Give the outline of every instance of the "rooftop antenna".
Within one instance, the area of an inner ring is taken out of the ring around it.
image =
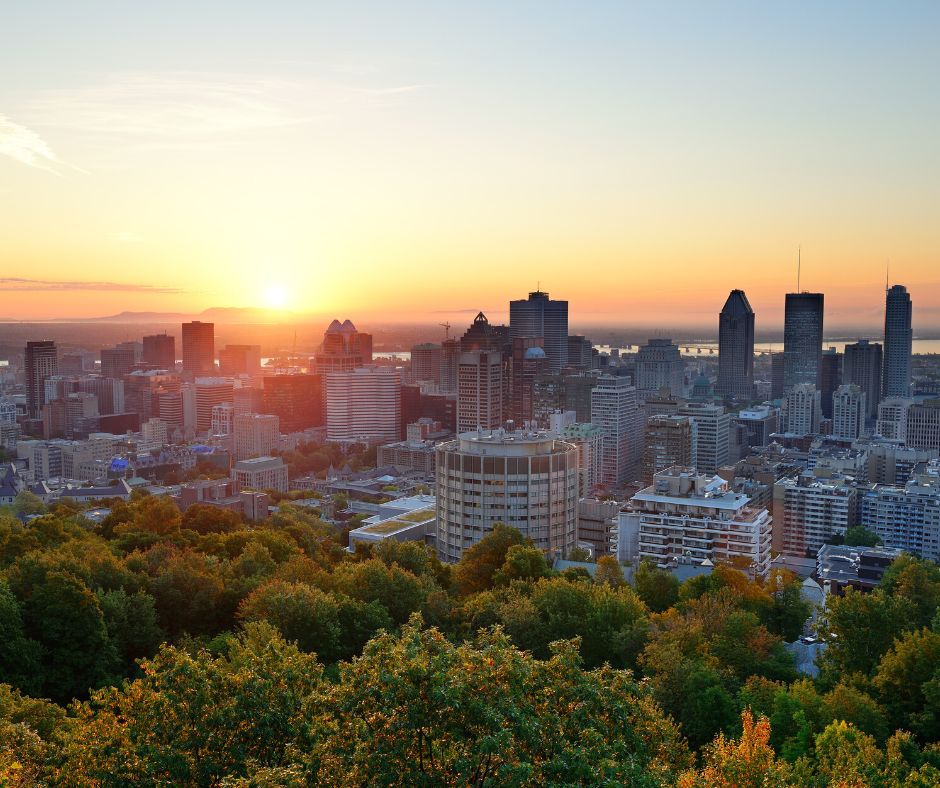
[[[801,270],[801,246],[798,245],[798,260],[797,283],[797,293],[801,292],[800,288]]]
[[[890,258],[886,262],[886,293],[889,289],[889,280],[890,262]]]

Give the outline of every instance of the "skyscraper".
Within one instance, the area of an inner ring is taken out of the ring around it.
[[[478,350],[461,354],[458,367],[457,420],[457,433],[471,432],[480,428],[487,430],[499,428],[503,421],[503,395],[504,391],[502,354],[497,351]]]
[[[794,435],[807,435],[819,433],[821,413],[820,394],[813,383],[802,383],[794,386],[787,391],[784,398],[783,407],[784,431]]]
[[[222,375],[238,375],[242,374],[253,375],[261,374],[261,345],[233,345],[229,344],[219,352],[219,367]]]
[[[847,383],[838,387],[833,398],[833,437],[844,440],[856,440],[864,431],[866,416],[866,394],[859,386],[851,383]]]
[[[824,350],[820,357],[819,388],[821,400],[821,412],[823,418],[831,419],[833,415],[833,394],[843,381],[843,357],[833,346]]]
[[[540,291],[530,292],[527,300],[515,300],[510,302],[510,335],[512,339],[523,337],[541,337],[544,341],[543,346],[546,355],[548,371],[556,373],[568,365],[568,301],[551,300],[548,293]]]
[[[189,377],[208,375],[213,374],[215,370],[214,355],[215,351],[214,340],[214,324],[197,321],[182,324],[182,360],[183,372]]]
[[[883,360],[882,347],[879,343],[871,343],[867,340],[860,340],[856,343],[845,345],[845,351],[842,381],[847,384],[855,384],[864,392],[866,404],[866,419],[877,419],[878,405],[882,398],[881,386],[882,382],[882,364]]]
[[[697,463],[697,427],[694,419],[687,416],[673,415],[658,415],[650,418],[646,423],[643,460],[643,479],[646,484],[652,484],[654,475],[660,471],[673,466],[695,467]]]
[[[353,323],[348,318],[341,324],[335,318],[325,331],[321,350],[315,355],[315,369],[316,373],[346,372],[372,363],[372,335],[358,331]]]
[[[42,417],[42,407],[45,403],[45,379],[57,373],[57,352],[55,343],[51,341],[29,341],[26,346],[25,353],[25,368],[27,387],[27,412],[30,419],[37,420]]]
[[[887,291],[886,298],[885,325],[884,372],[883,392],[885,397],[892,396],[906,397],[911,395],[912,320],[912,303],[906,288],[901,285],[894,285]]]
[[[749,400],[753,395],[753,371],[755,315],[744,292],[736,289],[731,291],[719,315],[719,353],[718,376],[716,390],[718,394]]]
[[[324,376],[326,397],[327,439],[333,441],[389,442],[399,440],[401,432],[401,378],[399,370],[391,367],[366,366],[343,372],[328,373]]]
[[[639,460],[639,434],[636,390],[628,377],[603,376],[596,379],[596,383],[591,390],[591,422],[604,430],[601,448],[600,482],[610,487],[618,487],[634,473]]]
[[[314,374],[295,374],[293,375],[277,375],[265,377],[263,383],[263,401],[260,412],[278,416],[280,427],[285,433],[298,432],[311,427],[324,425],[324,407],[323,376]],[[238,403],[236,389],[236,408]]]
[[[820,364],[823,336],[824,295],[820,293],[799,292],[786,294],[784,336],[784,390],[803,383],[819,386]]]
[[[635,379],[637,390],[641,392],[658,392],[662,389],[668,389],[671,394],[680,396],[684,395],[684,366],[678,346],[674,345],[671,339],[660,339],[648,339],[647,345],[640,347],[636,356]]]
[[[100,352],[101,368],[101,375],[106,378],[119,379],[133,371],[136,360],[134,343],[124,342],[112,348],[102,348]]]
[[[142,361],[153,366],[158,369],[164,369],[170,371],[175,370],[175,337],[165,334],[143,336]]]

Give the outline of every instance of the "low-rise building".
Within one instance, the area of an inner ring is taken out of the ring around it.
[[[232,468],[232,477],[240,490],[250,490],[261,491],[270,489],[280,492],[288,492],[288,469],[281,458],[269,457],[260,457],[237,461]]]

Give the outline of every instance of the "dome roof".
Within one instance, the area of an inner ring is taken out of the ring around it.
[[[543,359],[547,357],[542,347],[531,347],[525,350],[524,357],[527,360],[532,360]]]

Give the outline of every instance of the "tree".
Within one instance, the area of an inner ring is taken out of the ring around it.
[[[874,683],[888,712],[889,718],[894,727],[911,729],[924,743],[940,739],[940,634],[927,629],[903,633],[880,661],[874,679]]]
[[[875,533],[862,526],[854,526],[846,529],[844,535],[844,544],[850,546],[861,546],[874,547],[881,543],[881,538]]]
[[[152,656],[165,638],[165,634],[158,624],[157,615],[153,597],[141,591],[129,594],[122,588],[110,591],[98,591],[97,596],[104,618],[109,637],[118,656],[119,662],[117,669],[121,676],[131,676],[136,670],[136,660]]]
[[[47,510],[46,506],[38,496],[27,490],[21,490],[14,498],[12,506],[14,513],[18,516],[38,515],[45,514]]]
[[[161,625],[173,636],[186,632],[194,635],[215,633],[218,629],[218,605],[224,589],[218,562],[190,550],[181,552],[173,550],[165,560],[159,564],[150,583],[150,592],[154,596]]]
[[[679,581],[674,575],[657,567],[649,561],[642,561],[634,575],[634,586],[637,593],[651,611],[659,613],[663,612],[671,607],[677,602],[679,593]]]
[[[599,584],[617,587],[625,584],[624,574],[621,566],[616,557],[610,555],[606,555],[599,558],[596,565],[596,569],[594,577],[594,581]]]
[[[901,554],[886,570],[880,585],[880,590],[894,599],[908,606],[906,626],[913,629],[929,626],[940,608],[940,568],[935,563],[917,558],[909,554]]]
[[[533,581],[548,575],[551,570],[542,551],[533,545],[521,544],[509,546],[503,565],[494,573],[493,578],[494,585],[499,586],[508,585],[514,581]]]
[[[318,704],[316,726],[320,735],[312,750],[310,783],[322,784],[383,785],[502,785],[591,784],[651,786],[689,761],[675,729],[644,694],[629,673],[608,669],[582,671],[574,644],[558,644],[549,660],[541,661],[514,648],[501,632],[482,632],[475,642],[454,646],[437,630],[422,630],[419,619],[413,618],[398,637],[381,635],[369,643],[361,659],[341,665],[339,682],[327,688]]]
[[[870,674],[891,645],[895,637],[903,628],[907,614],[905,605],[879,591],[863,594],[849,587],[843,596],[830,595],[828,605],[828,631],[836,636],[831,638],[823,658],[824,664],[839,675],[855,673]]]
[[[251,624],[231,642],[227,653],[217,657],[202,649],[193,655],[167,645],[152,660],[142,663],[143,677],[123,687],[102,690],[76,709],[76,722],[55,763],[54,784],[68,786],[101,785],[219,785],[225,777],[244,777],[253,768],[284,767],[294,762],[309,745],[305,707],[319,686],[321,671],[315,659],[283,641],[269,624]]]
[[[576,547],[568,551],[567,558],[568,561],[577,562],[589,562],[591,559],[591,554],[587,549],[580,547]]]
[[[193,530],[200,534],[213,533],[223,533],[237,530],[243,526],[241,518],[236,512],[218,507],[204,504],[194,504],[187,508],[182,518],[181,528]]]
[[[365,562],[354,564],[343,564],[337,567],[331,578],[333,589],[353,598],[367,603],[378,602],[388,613],[395,624],[403,624],[411,614],[421,609],[429,590],[433,587],[433,583],[427,577],[420,578],[396,565],[386,566],[380,559],[371,559]]]
[[[519,531],[501,523],[496,523],[491,531],[476,543],[464,551],[457,566],[456,575],[457,588],[462,595],[468,595],[492,588],[494,575],[504,565],[509,548],[514,545],[521,545],[525,541]]]
[[[20,605],[5,581],[0,580],[0,679],[28,692],[34,693],[39,691],[39,661],[41,650],[39,643],[27,637],[24,630]]]

